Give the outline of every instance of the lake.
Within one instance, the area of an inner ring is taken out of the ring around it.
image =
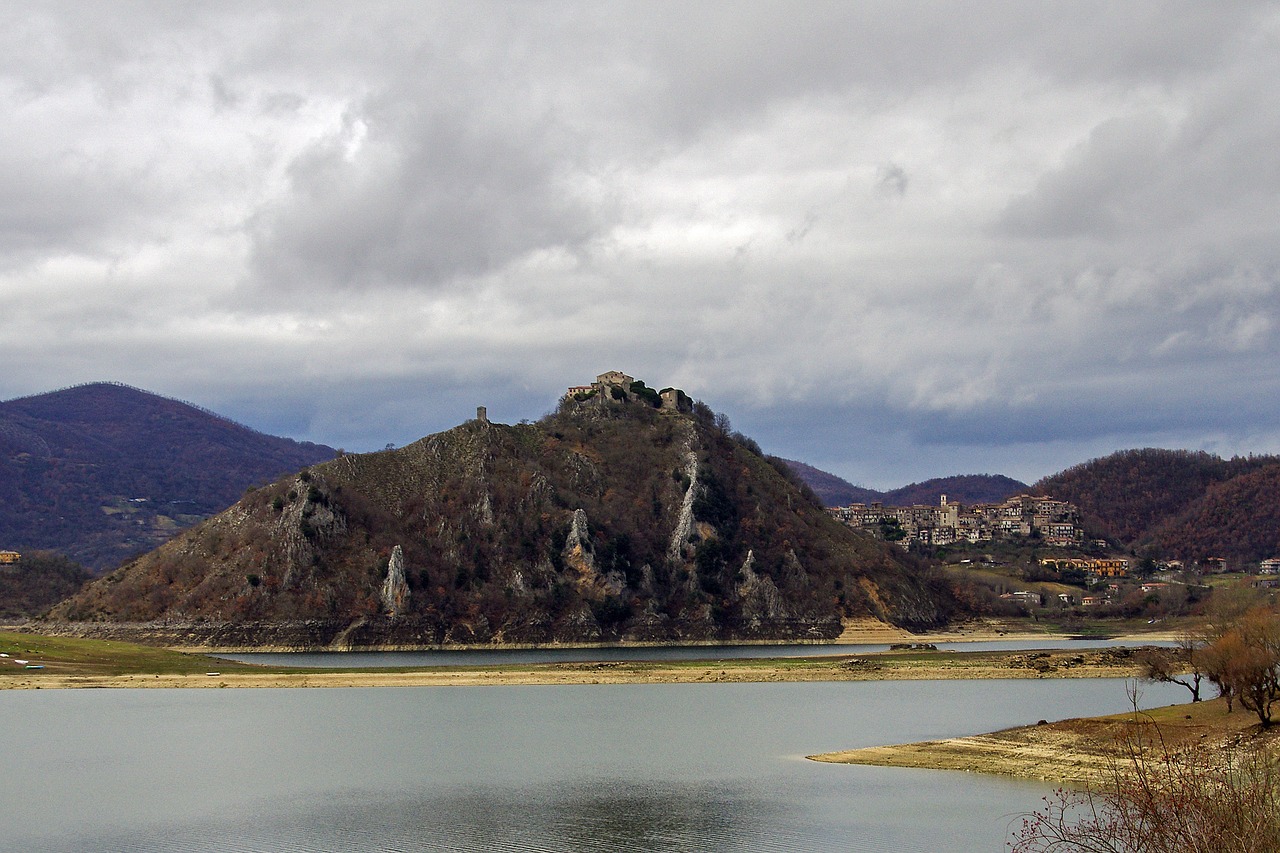
[[[876,653],[889,650],[889,644],[754,644],[746,645],[574,647],[504,648],[471,648],[397,652],[391,651],[350,652],[255,652],[217,655],[226,659],[250,663],[296,667],[349,668],[515,665],[538,663],[744,659],[835,656]],[[1042,640],[1027,639],[936,643],[938,649],[944,651],[1005,651],[1057,649],[1093,650],[1135,643],[1110,639],[1092,640],[1074,640],[1060,637]],[[1173,645],[1168,641],[1150,641],[1149,645]]]
[[[5,736],[0,787],[0,849],[32,851],[353,851],[993,851],[1002,849],[1010,823],[1048,792],[1046,785],[959,773],[817,764],[803,759],[805,754],[982,732],[1034,721],[1121,711],[1128,705],[1124,680],[1040,680],[332,689],[53,690],[0,692],[0,726]],[[1145,686],[1146,705],[1182,701],[1182,687]]]

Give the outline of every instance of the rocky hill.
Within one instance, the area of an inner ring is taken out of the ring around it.
[[[1126,450],[1078,465],[1040,481],[1035,489],[1078,505],[1088,532],[1155,557],[1197,560],[1214,555],[1241,564],[1269,558],[1280,550],[1280,456],[1254,456],[1226,459],[1203,452],[1156,449]]]
[[[332,448],[268,436],[191,405],[118,384],[97,383],[0,403],[0,549],[55,551],[97,571],[115,567],[122,559],[153,548],[181,529],[230,505],[250,487],[336,455]]]
[[[669,388],[660,395],[626,377],[579,391],[538,424],[502,425],[478,419],[395,450],[341,457],[255,490],[232,507],[90,586],[53,610],[54,620],[149,623],[152,638],[222,645],[352,646],[506,642],[831,638],[839,632],[841,616],[872,615],[911,628],[938,624],[950,616],[950,594],[903,554],[834,522],[781,461],[763,458],[750,441],[728,433],[706,407]]]

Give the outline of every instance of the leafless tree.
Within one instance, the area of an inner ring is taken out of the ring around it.
[[[1134,727],[1135,734],[1126,742],[1126,759],[1118,761],[1105,785],[1085,790],[1061,789],[1045,800],[1044,808],[1025,816],[1009,845],[1013,853],[1272,853],[1280,849],[1280,778],[1275,757],[1264,749],[1249,749],[1241,745],[1224,751],[1167,749],[1154,723],[1148,722]]]

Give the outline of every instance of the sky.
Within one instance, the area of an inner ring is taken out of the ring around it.
[[[1280,452],[1280,9],[1271,2],[660,2],[15,2],[0,0],[0,400],[108,379],[196,403],[266,432],[366,452],[456,426],[485,404],[491,420],[512,423],[551,412],[564,389],[614,369],[703,400],[766,449],[878,489],[958,473],[999,473],[1029,481],[1123,448],[1170,447],[1234,454]]]

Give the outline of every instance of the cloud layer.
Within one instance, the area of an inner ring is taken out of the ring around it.
[[[1280,239],[1280,87],[1280,15],[1271,4],[946,4],[564,2],[424,4],[9,4],[0,47],[0,280],[0,399],[94,379],[116,379],[196,401],[266,430],[367,450],[456,424],[484,402],[498,420],[539,416],[567,385],[615,367],[705,399],[773,452],[801,458],[872,486],[977,469],[1033,478],[1112,449],[1158,443],[1226,452],[1280,452]]]

